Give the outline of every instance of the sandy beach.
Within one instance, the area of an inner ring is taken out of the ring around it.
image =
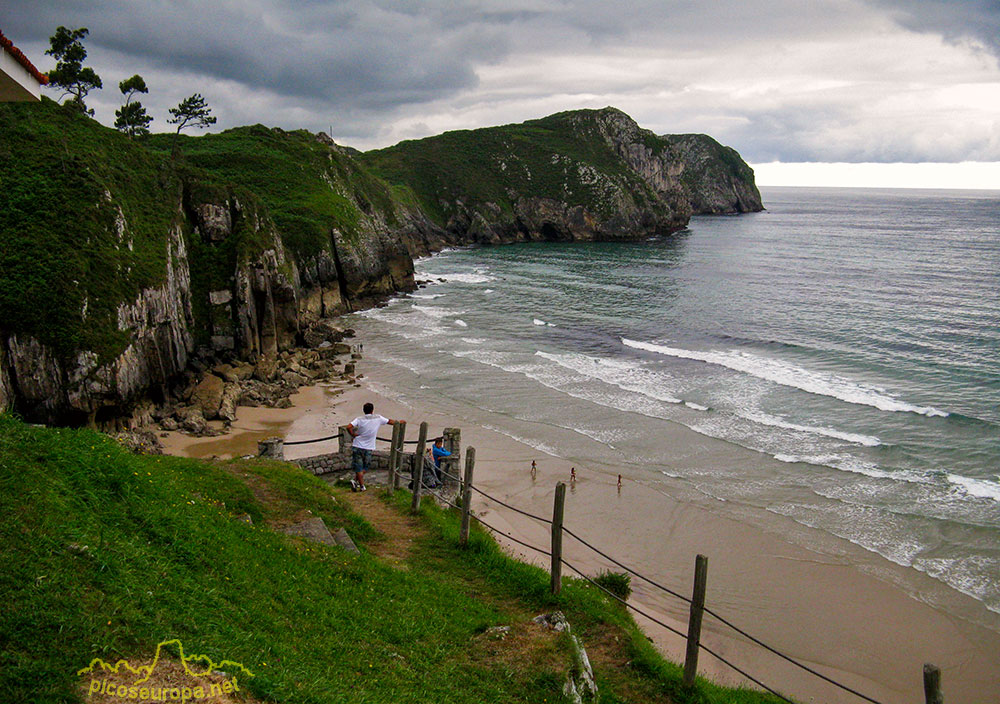
[[[489,494],[535,515],[550,516],[556,482],[568,483],[565,525],[596,547],[679,594],[690,594],[696,553],[709,557],[707,606],[762,641],[831,678],[885,704],[922,701],[922,666],[927,661],[941,668],[946,702],[981,704],[1000,698],[1000,616],[985,624],[955,615],[983,611],[972,599],[953,593],[948,612],[909,594],[897,585],[918,583],[918,593],[938,594],[940,582],[893,564],[843,540],[829,550],[808,548],[785,540],[779,531],[768,531],[677,500],[625,476],[621,490],[609,470],[549,455],[454,413],[415,408],[382,394],[378,385],[362,377],[362,385],[306,387],[293,397],[293,409],[240,408],[230,434],[213,438],[193,438],[171,432],[163,441],[167,452],[187,456],[224,458],[256,453],[256,441],[274,434],[293,442],[330,435],[359,414],[364,401],[373,401],[377,413],[407,421],[411,440],[420,421],[428,421],[431,437],[446,427],[461,427],[463,447],[476,447],[475,485]],[[864,701],[786,662],[706,615],[703,643],[769,685],[803,702],[855,702]],[[474,495],[474,512],[499,531],[498,539],[521,558],[547,567],[547,559],[504,538],[505,533],[543,549],[549,547],[549,527]],[[633,604],[684,632],[688,605],[633,576]],[[564,540],[565,560],[589,575],[616,567],[568,536]],[[684,640],[638,615],[637,620],[669,659],[683,662]],[[698,672],[726,684],[744,683],[744,678],[703,651]],[[287,459],[333,452],[336,441],[287,447]],[[706,439],[679,425],[669,444],[704,443]],[[533,478],[529,469],[533,459],[539,468]],[[364,375],[367,361],[361,359],[357,370]],[[577,481],[570,483],[571,467],[576,469]]]

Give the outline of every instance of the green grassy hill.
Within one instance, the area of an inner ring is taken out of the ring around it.
[[[160,641],[179,638],[187,651],[240,662],[255,675],[240,682],[257,700],[281,702],[557,702],[568,665],[567,638],[540,636],[530,621],[535,614],[561,608],[591,653],[602,702],[729,702],[746,704],[775,701],[753,693],[720,689],[704,682],[688,692],[679,684],[679,668],[662,661],[622,608],[577,580],[568,580],[558,599],[549,595],[547,573],[506,557],[489,537],[476,530],[469,548],[458,547],[456,515],[427,505],[417,520],[399,520],[411,533],[396,545],[388,524],[373,525],[349,510],[349,500],[364,496],[390,515],[404,516],[408,502],[402,492],[393,501],[334,489],[290,464],[249,460],[212,462],[130,454],[107,437],[90,431],[39,428],[0,414],[0,687],[2,701],[69,702],[86,700],[77,673],[94,659],[150,659]],[[309,516],[320,516],[333,531],[343,525],[361,547],[361,555],[286,535],[274,529]],[[511,625],[510,638],[496,639],[486,629],[496,625]]]

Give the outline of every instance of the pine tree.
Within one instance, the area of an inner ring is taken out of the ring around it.
[[[138,101],[133,101],[134,96],[138,93],[148,93],[148,89],[142,77],[137,74],[120,83],[119,87],[126,100],[125,104],[115,113],[116,117],[115,127],[132,137],[149,133],[148,127],[153,118],[147,114],[144,106]]]
[[[50,39],[50,49],[44,52],[57,60],[56,68],[48,73],[50,86],[64,89],[64,94],[73,96],[66,104],[73,105],[85,114],[93,115],[94,111],[86,107],[84,99],[93,88],[103,88],[102,81],[93,69],[82,65],[87,56],[87,52],[81,41],[90,31],[86,28],[79,28],[72,31],[61,25]]]
[[[210,115],[211,111],[203,97],[197,93],[185,99],[175,108],[170,108],[169,112],[174,118],[168,119],[168,123],[177,124],[177,133],[189,125],[204,128],[216,123],[216,117]]]

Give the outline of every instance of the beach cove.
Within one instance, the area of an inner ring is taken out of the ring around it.
[[[932,662],[941,668],[949,702],[984,702],[983,693],[1000,691],[1000,678],[995,658],[1000,649],[1000,617],[988,624],[978,602],[943,588],[936,580],[889,563],[845,541],[808,546],[790,541],[779,525],[762,527],[656,492],[635,477],[625,477],[619,493],[615,466],[547,454],[496,429],[443,397],[433,404],[417,405],[411,395],[427,385],[387,363],[367,357],[357,362],[362,385],[344,388],[306,387],[293,397],[293,409],[239,409],[231,434],[213,438],[194,438],[173,433],[163,441],[169,453],[195,457],[229,457],[255,453],[257,440],[277,434],[292,442],[328,436],[359,414],[362,403],[371,399],[378,413],[407,421],[411,429],[427,420],[432,435],[445,427],[460,427],[463,447],[476,447],[476,487],[512,505],[540,516],[550,516],[555,483],[567,482],[566,526],[597,547],[681,595],[690,593],[695,554],[709,556],[708,606],[764,642],[837,681],[888,704],[920,700],[922,663]],[[706,616],[703,643],[769,685],[802,701],[851,702],[859,699],[783,661]],[[538,547],[548,548],[548,527],[496,505],[474,493],[473,512],[500,531],[495,537],[522,559],[547,567],[547,559],[507,539],[503,533]],[[633,603],[682,631],[686,630],[687,605],[633,577]],[[730,447],[679,427],[664,442],[715,462],[740,462]],[[564,539],[565,559],[589,575],[616,568],[572,539]],[[684,641],[640,617],[636,618],[668,659],[683,662]],[[699,672],[725,684],[739,684],[743,678],[703,652]],[[335,451],[336,441],[287,447],[288,460]],[[530,477],[531,460],[539,467],[535,478]],[[575,467],[578,480],[570,484],[570,467]],[[917,587],[920,599],[907,592]]]

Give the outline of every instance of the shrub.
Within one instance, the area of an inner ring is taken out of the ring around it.
[[[623,600],[627,600],[631,593],[631,575],[624,573],[607,571],[598,575],[594,580],[597,584]]]

